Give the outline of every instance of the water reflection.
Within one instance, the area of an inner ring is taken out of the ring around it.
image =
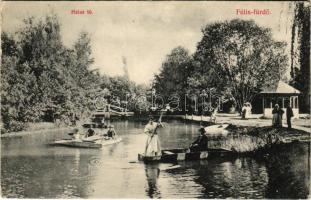
[[[240,159],[232,160],[216,159],[203,161],[179,163],[181,166],[181,168],[170,170],[167,172],[174,174],[174,176],[179,175],[188,174],[194,182],[201,186],[202,186],[200,192],[195,198],[242,198],[240,197],[249,198],[264,198],[265,184],[268,178],[264,166],[260,165],[251,161],[247,158],[238,158]],[[197,186],[194,191],[197,192]],[[188,190],[192,190],[189,187]]]
[[[89,164],[90,157],[86,155],[80,155],[78,152],[74,157],[68,156],[33,156],[5,157],[1,159],[2,166],[3,170],[1,176],[1,183],[3,194],[8,197],[16,197],[16,194],[20,195],[19,197],[37,198],[42,197],[49,198],[86,197],[89,183],[92,179],[92,171]],[[11,176],[6,176],[5,174],[9,174]],[[53,162],[50,162],[52,158]]]
[[[269,198],[302,198],[304,199],[308,197],[310,184],[310,145],[306,144],[303,145],[299,144],[292,144],[283,146],[276,149],[267,157],[266,167],[268,172],[269,178],[266,195]]]
[[[161,198],[161,194],[158,188],[157,183],[159,176],[160,172],[159,165],[157,164],[147,164],[149,165],[145,165],[145,171],[147,183],[146,192],[148,196],[148,197],[153,198]]]

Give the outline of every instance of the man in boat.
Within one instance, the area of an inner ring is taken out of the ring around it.
[[[157,128],[162,126],[161,122],[158,123],[154,121],[153,117],[150,117],[148,124],[145,126],[144,133],[148,135],[145,148],[145,156],[159,156],[161,155],[161,151],[160,142],[157,133]]]
[[[107,132],[108,138],[114,138],[116,134],[115,129],[114,131],[114,126],[113,125],[109,125],[108,127],[108,131]]]
[[[90,128],[87,130],[86,137],[91,137],[91,136],[95,135],[95,131],[91,128]]]
[[[206,135],[205,134],[206,132],[204,128],[203,127],[199,129],[200,135],[190,146],[190,148],[189,146],[190,151],[194,152],[199,151],[205,151],[207,149],[208,143],[208,139]]]

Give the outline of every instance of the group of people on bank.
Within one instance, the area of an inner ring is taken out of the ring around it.
[[[275,105],[272,111],[272,126],[275,127],[282,127],[282,123],[284,111],[278,104],[275,104]],[[252,108],[251,104],[248,102],[244,104],[242,108],[241,117],[242,119],[246,119],[250,118],[252,111],[251,113]],[[291,118],[294,116],[292,108],[291,108],[289,104],[286,109],[286,117],[288,128],[291,128]]]
[[[241,115],[242,119],[246,119],[250,118],[251,114],[252,107],[251,103],[247,102],[245,103],[244,104],[242,108],[242,112]]]
[[[272,126],[275,127],[282,127],[282,121],[284,112],[282,108],[277,104],[276,103],[272,111],[272,116],[273,114],[272,121]],[[286,109],[286,117],[288,128],[291,128],[291,118],[294,116],[292,108],[288,105]]]

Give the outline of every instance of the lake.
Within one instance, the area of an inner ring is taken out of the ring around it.
[[[137,161],[137,154],[143,152],[147,135],[143,134],[144,123],[133,121],[114,121],[114,125],[117,133],[123,138],[122,142],[109,146],[105,146],[101,149],[83,149],[51,146],[46,145],[56,139],[60,139],[66,136],[65,132],[52,131],[27,135],[19,138],[1,138],[1,179],[2,197],[19,198],[307,198],[309,193],[310,170],[310,145],[305,143],[287,145],[263,158],[244,157],[228,159],[210,159],[202,161],[158,164],[145,164]],[[158,130],[161,143],[163,149],[188,147],[191,142],[198,136],[199,125],[177,121],[169,121],[164,127]]]

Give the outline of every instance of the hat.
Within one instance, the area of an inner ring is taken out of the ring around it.
[[[206,132],[204,128],[205,127],[201,127],[199,130],[200,133],[205,133]]]
[[[73,128],[73,132],[77,133],[79,131],[76,127],[74,130]]]
[[[114,128],[114,125],[109,125],[108,128]]]
[[[149,116],[149,120],[154,120],[153,116]]]

